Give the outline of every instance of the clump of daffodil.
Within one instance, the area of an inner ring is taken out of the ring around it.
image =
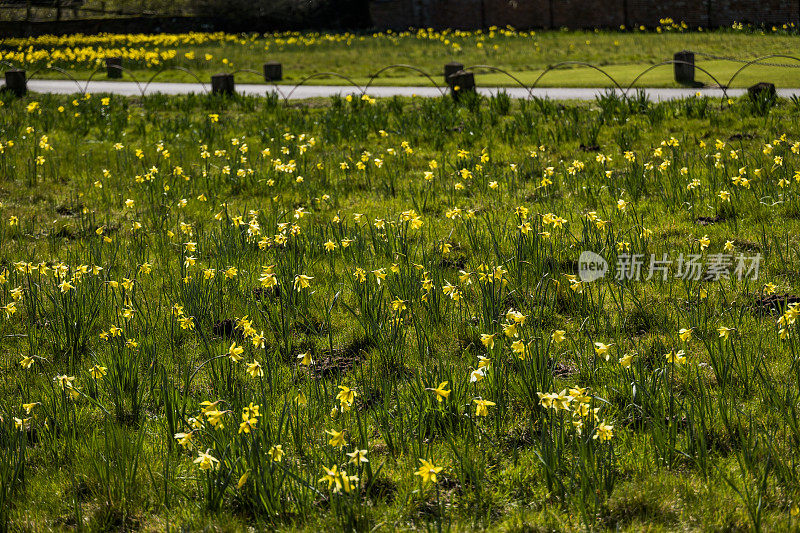
[[[239,428],[239,433],[249,433],[257,427],[258,419],[261,415],[259,411],[259,406],[255,405],[251,402],[247,407],[243,408],[242,415],[241,414],[242,421]]]
[[[219,466],[219,460],[212,456],[209,449],[204,452],[198,452],[198,457],[194,459],[194,463],[198,465],[201,470],[206,471],[217,469]]]
[[[340,408],[342,412],[347,412],[352,406],[355,399],[357,395],[356,391],[348,387],[343,385],[338,385],[339,391],[336,398],[340,403]]]
[[[476,410],[475,415],[482,417],[488,416],[488,408],[496,405],[496,403],[488,400],[480,399],[475,399],[474,401],[476,405]]]
[[[426,390],[433,392],[436,398],[438,403],[440,403],[447,399],[452,391],[447,389],[449,382],[445,381],[439,384],[437,388],[427,388]]]
[[[354,475],[348,475],[345,471],[341,471],[338,469],[338,465],[333,465],[331,468],[323,467],[324,475],[319,481],[319,483],[327,483],[327,488],[335,493],[343,492],[348,493],[352,492],[357,487],[358,481],[358,476]]]
[[[419,460],[421,465],[415,473],[415,475],[420,477],[423,483],[437,483],[437,476],[443,469],[443,467],[434,465],[432,461],[420,458]]]

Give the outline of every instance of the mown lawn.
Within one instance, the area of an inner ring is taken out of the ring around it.
[[[295,84],[302,80],[314,84],[346,83],[327,72],[342,75],[363,86],[385,66],[402,64],[414,66],[442,83],[443,64],[455,60],[467,66],[489,65],[506,71],[530,86],[550,67],[559,66],[539,79],[539,86],[613,86],[613,82],[596,70],[570,62],[584,62],[603,69],[623,87],[631,83],[649,67],[673,58],[673,53],[686,49],[697,52],[697,83],[727,85],[742,62],[773,54],[796,56],[800,38],[794,29],[682,31],[673,25],[654,31],[515,31],[500,29],[484,32],[441,32],[427,31],[363,34],[292,33],[259,35],[189,34],[75,36],[22,39],[0,39],[0,60],[22,67],[39,77],[61,78],[67,75],[51,68],[65,69],[69,75],[85,80],[93,75],[104,80],[103,57],[123,56],[127,79],[173,81],[206,81],[216,72],[237,72],[238,82],[262,82],[262,64],[269,59],[283,63],[284,83]],[[772,65],[749,67],[733,79],[732,87],[746,87],[758,81],[771,81],[780,87],[800,87],[800,61],[781,57],[765,60]],[[415,70],[397,68],[381,71],[373,83],[385,85],[429,85],[430,80]],[[676,87],[672,64],[656,68],[637,81],[637,86]],[[477,68],[479,85],[515,86],[517,82],[503,73]],[[189,69],[193,75],[175,67]]]
[[[35,96],[17,99],[1,94],[0,143],[0,384],[0,525],[5,530],[90,529],[347,530],[788,530],[797,527],[800,378],[797,313],[800,213],[800,123],[794,102],[693,99],[664,103],[606,97],[589,104],[470,98],[360,100],[340,98],[283,104],[272,98]],[[581,281],[578,258],[587,249],[608,259],[611,271],[598,281]],[[617,269],[633,253],[645,261],[641,279],[616,279]],[[651,256],[673,260],[669,275],[646,278]],[[704,270],[681,276],[677,259],[692,254]],[[706,276],[709,264],[728,257],[728,277]],[[760,257],[758,273],[736,271],[739,261]]]

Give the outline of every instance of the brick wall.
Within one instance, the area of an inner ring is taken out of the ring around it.
[[[471,29],[484,26],[483,22],[482,7],[481,0],[438,0],[435,4],[435,9],[430,11],[430,22],[428,26],[440,28],[443,27],[449,27],[455,29]],[[452,21],[452,23],[448,25],[448,21]],[[424,7],[425,2],[421,2]]]
[[[485,25],[503,27],[509,25],[516,28],[544,27],[550,25],[550,0],[518,0],[510,2],[506,0],[484,0]]]
[[[411,0],[377,0],[370,2],[370,16],[375,26],[379,26],[383,29],[403,30],[411,27],[417,27],[421,26],[413,12]],[[380,20],[380,24],[375,23]]]
[[[800,6],[796,0],[762,0],[758,1],[742,0],[711,0],[712,7],[710,11],[713,26],[726,26],[736,22],[762,23],[769,25],[780,25],[784,23],[793,21],[797,23],[800,16]]]
[[[404,29],[410,27],[469,29],[511,25],[516,28],[557,28],[561,27],[580,28],[604,27],[615,28],[624,24],[630,27],[642,25],[650,27],[658,25],[661,19],[670,18],[677,22],[684,21],[690,28],[703,27],[729,26],[734,22],[779,25],[789,22],[800,23],[800,0],[560,0],[371,0],[370,7],[373,25],[379,28]]]
[[[587,28],[598,27],[618,27],[624,23],[624,0],[553,0],[553,27]]]
[[[709,9],[708,0],[674,0],[667,2],[648,0],[627,0],[627,26],[632,27],[643,25],[649,27],[657,26],[662,18],[671,18],[677,22],[685,22],[690,28],[695,29],[699,26],[706,27],[710,26],[708,19]],[[752,3],[758,3],[762,0],[748,0]]]

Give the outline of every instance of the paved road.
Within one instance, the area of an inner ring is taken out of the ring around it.
[[[210,90],[210,84],[153,82],[148,85],[133,82],[93,81],[49,80],[29,80],[28,89],[34,92],[60,94],[70,94],[85,91],[92,93],[110,93],[131,96],[139,96],[143,93],[182,94],[206,92]],[[361,88],[346,86],[304,86],[253,84],[240,84],[235,88],[238,92],[249,95],[262,95],[277,89],[281,96],[292,99],[302,99],[318,97],[327,97],[338,94],[361,93]],[[558,100],[591,100],[609,90],[604,88],[536,88],[529,93],[533,96]],[[441,96],[443,89],[430,86],[400,87],[373,86],[367,90],[367,94],[375,97],[402,96]],[[698,89],[672,88],[645,88],[644,90],[650,100],[659,101],[677,99],[691,96],[697,93]],[[477,90],[481,93],[489,96],[503,89],[515,98],[525,98],[529,96],[528,90],[519,87],[499,88],[484,87]],[[777,90],[781,97],[800,96],[800,88]],[[699,89],[702,94],[712,97],[720,97],[724,94],[722,89]],[[731,89],[726,93],[732,97],[741,96],[745,89]]]

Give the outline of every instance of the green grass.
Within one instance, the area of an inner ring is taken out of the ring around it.
[[[800,133],[796,103],[696,98],[664,103],[606,98],[585,104],[474,98],[351,100],[337,98],[285,104],[270,98],[43,96],[16,99],[2,93],[0,120],[0,360],[5,374],[0,386],[0,524],[3,530],[220,530],[425,529],[528,531],[793,530],[798,526],[791,510],[800,502],[796,469],[800,388],[798,332],[791,309],[763,304],[765,292],[798,296],[800,205],[797,177]],[[594,250],[614,263],[626,246],[634,254],[698,254],[706,264],[727,245],[736,254],[763,256],[758,279],[616,281],[612,276],[587,284],[574,279],[581,250]],[[333,465],[353,476],[354,490],[336,492],[320,480]],[[422,458],[443,468],[434,483],[415,475]],[[584,387],[587,391],[565,393],[557,410],[539,395]],[[248,432],[239,433],[243,409],[259,405]],[[193,461],[206,450],[220,465],[205,472]],[[351,464],[346,453],[364,449],[369,463]],[[491,359],[481,380],[470,382],[483,356]],[[670,364],[665,355],[682,349],[686,360]],[[332,444],[330,430],[342,431],[347,445]],[[337,398],[342,386],[357,391],[353,400]],[[191,443],[183,447],[174,434],[192,432]],[[476,400],[490,400],[485,417],[478,414]],[[481,334],[494,334],[494,347],[483,344]],[[220,402],[204,416],[202,401]],[[300,274],[314,278],[297,291]],[[305,354],[315,361],[306,368],[297,356]],[[438,403],[435,388],[451,391]],[[594,345],[609,344],[608,359]],[[634,353],[628,369],[619,360]]]
[[[106,56],[121,55],[133,78],[145,81],[166,68],[177,66],[188,68],[206,82],[216,72],[250,69],[260,72],[264,60],[278,60],[284,65],[284,84],[294,84],[312,75],[335,72],[363,85],[383,67],[395,64],[412,65],[431,75],[437,83],[442,83],[443,64],[455,60],[469,66],[488,65],[506,70],[527,84],[532,84],[548,67],[571,61],[585,62],[604,69],[624,87],[649,67],[672,58],[675,52],[686,49],[722,57],[749,60],[772,54],[796,55],[800,36],[781,29],[771,32],[724,30],[679,33],[665,28],[663,32],[559,31],[537,32],[434,32],[391,34],[329,34],[307,33],[241,36],[216,34],[101,36],[0,40],[0,58],[25,67],[40,77],[63,77],[58,72],[45,69],[48,65],[65,69],[76,78],[87,79]],[[608,78],[594,69],[566,65],[542,77],[540,86],[612,86]],[[753,65],[735,78],[732,87],[745,87],[757,81],[770,80],[780,87],[800,87],[800,69]],[[725,60],[716,60],[697,55],[697,65],[711,73],[713,78],[698,69],[697,82],[714,85],[714,76],[724,85],[744,63]],[[382,73],[373,83],[384,85],[429,85],[429,80],[416,72],[405,69],[394,69]],[[652,71],[638,82],[639,86],[676,87],[671,64]],[[516,82],[504,74],[481,72],[476,80],[482,85],[515,86]],[[193,76],[178,70],[166,70],[155,79],[166,81],[196,81]],[[243,83],[264,81],[259,74],[240,72],[236,78]],[[307,82],[319,84],[341,83],[339,78],[322,75]],[[777,58],[767,62],[800,65],[796,60]],[[194,53],[194,59],[186,59],[185,53]],[[105,71],[95,76],[104,80]]]
[[[485,69],[474,69],[477,85],[487,87],[520,87],[520,82],[530,88],[535,82],[537,87],[615,87],[614,81],[594,68],[566,65],[546,73],[542,70],[521,72],[509,71],[519,82],[505,74]],[[423,86],[442,85],[442,76],[431,76],[433,80],[417,75],[402,75],[411,71],[397,67],[392,75],[388,73],[376,78],[356,76],[345,79],[332,75],[319,75],[309,79],[295,75],[286,76],[280,85],[295,85],[301,82],[306,85],[348,85],[352,82],[362,87],[369,83],[373,86]],[[604,70],[624,89],[634,83],[633,87],[681,87],[674,80],[673,65],[658,66],[633,83],[649,66],[645,64],[604,66]],[[762,81],[770,81],[778,87],[800,87],[800,69],[781,68],[754,65],[737,74],[731,87],[743,88]],[[148,81],[197,83],[198,79],[182,71],[168,70],[156,76],[157,71],[133,71],[130,76],[123,77],[123,81]],[[711,73],[724,86],[742,65],[735,63],[719,61],[698,62],[697,66]],[[264,79],[247,71],[236,75],[236,83],[264,83]],[[716,82],[707,74],[697,69],[696,74],[697,82],[707,86],[717,86]],[[76,79],[87,80],[93,73],[89,71],[70,72]],[[66,78],[53,73],[37,76],[38,78]],[[92,79],[107,80],[104,70],[101,74],[95,74]],[[200,81],[208,86],[210,78],[201,76]]]

